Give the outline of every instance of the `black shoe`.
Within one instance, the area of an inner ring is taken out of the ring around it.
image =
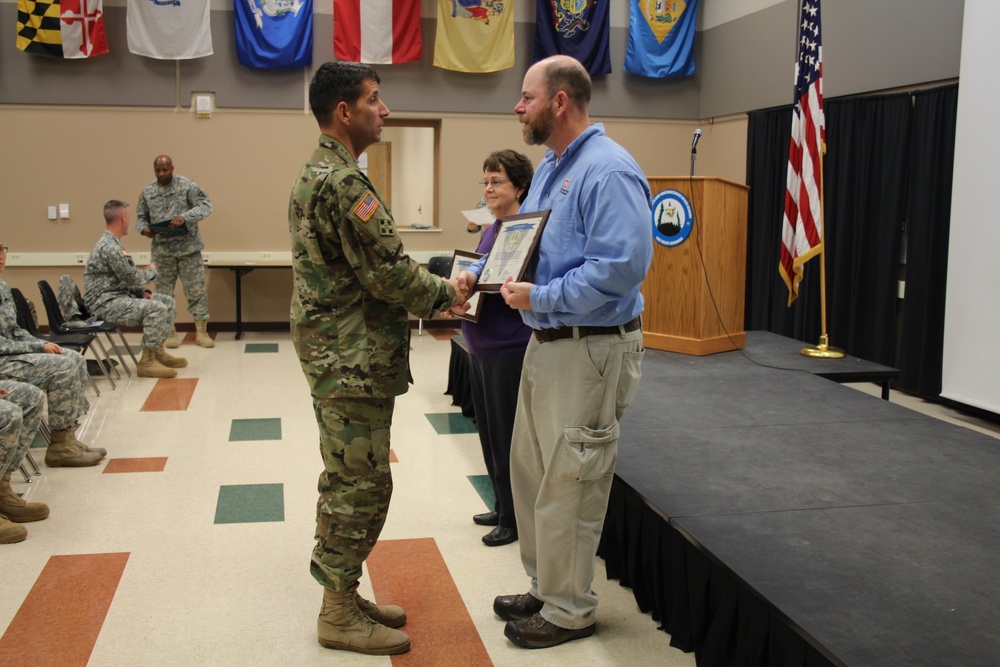
[[[497,596],[494,602],[493,609],[497,616],[506,621],[511,621],[521,619],[527,619],[539,613],[545,604],[542,601],[529,594],[519,594],[515,595],[507,595]]]
[[[519,647],[531,649],[552,647],[566,642],[591,636],[595,633],[596,623],[581,629],[569,629],[554,625],[546,620],[538,613],[528,619],[512,620],[506,624],[504,634],[512,642]]]
[[[517,529],[498,526],[489,533],[481,538],[486,546],[500,546],[512,543],[518,539]]]
[[[473,518],[474,523],[485,526],[499,526],[499,514],[495,511],[485,513],[474,515]]]

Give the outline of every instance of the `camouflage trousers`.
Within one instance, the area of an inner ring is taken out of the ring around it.
[[[121,325],[143,327],[143,336],[141,344],[143,348],[156,349],[163,345],[171,332],[176,316],[174,299],[166,295],[157,293],[153,295],[153,299],[122,297],[107,301],[97,308],[94,317]]]
[[[157,266],[157,276],[155,286],[158,293],[173,297],[177,278],[180,277],[185,297],[187,301],[189,311],[195,320],[209,320],[207,293],[205,281],[205,269],[201,251],[178,257],[169,256],[157,251],[154,243],[151,256],[152,260]]]
[[[4,380],[0,380],[0,388],[9,392],[0,399],[0,476],[17,467],[34,438],[38,430],[44,404],[44,394],[39,388],[26,383]]]
[[[86,364],[83,356],[72,350],[63,348],[61,355],[42,353],[31,353],[0,356],[0,377],[33,385],[45,392],[48,404],[48,422],[52,431],[59,431],[75,426],[78,418],[87,412],[88,405],[84,395],[85,385],[88,381]]]
[[[392,480],[389,463],[390,429],[395,398],[381,399],[352,398],[314,399],[314,408],[320,432],[320,446],[325,468],[319,477],[315,545],[310,568],[311,574],[325,587],[337,591],[346,591],[361,578],[363,564],[377,541],[385,522],[392,491]]]

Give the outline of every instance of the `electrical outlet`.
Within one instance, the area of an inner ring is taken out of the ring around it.
[[[82,253],[77,253],[76,256],[76,263],[82,265],[86,263],[87,255]]]
[[[262,259],[268,260],[272,258],[272,253],[270,252],[262,252],[261,255],[262,255]]]

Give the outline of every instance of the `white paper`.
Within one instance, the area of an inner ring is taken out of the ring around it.
[[[463,210],[462,213],[465,218],[470,222],[483,226],[491,226],[496,219],[490,209],[485,207],[469,210]]]

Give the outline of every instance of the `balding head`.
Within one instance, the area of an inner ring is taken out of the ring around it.
[[[173,166],[172,159],[167,155],[159,155],[154,160],[154,171],[157,181],[162,186],[168,186],[172,180],[173,174]]]
[[[549,97],[554,97],[559,91],[563,91],[569,100],[582,111],[587,111],[592,94],[592,80],[584,67],[579,61],[569,56],[557,55],[541,60],[531,68],[539,68]]]

